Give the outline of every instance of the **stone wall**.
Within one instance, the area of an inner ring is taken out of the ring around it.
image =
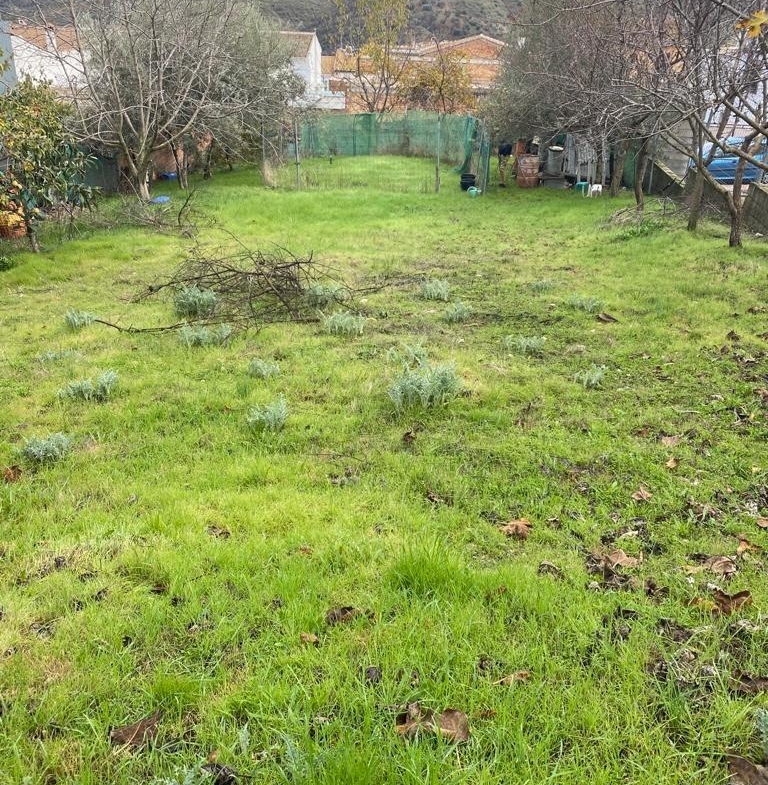
[[[749,187],[744,205],[744,223],[751,230],[768,236],[768,185],[764,184],[751,183]]]

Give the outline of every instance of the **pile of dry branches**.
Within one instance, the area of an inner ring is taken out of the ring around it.
[[[305,257],[298,256],[284,248],[278,247],[269,252],[250,249],[239,243],[239,248],[233,252],[220,249],[213,253],[202,246],[197,246],[169,278],[151,285],[136,297],[135,302],[163,293],[175,293],[192,287],[216,293],[216,305],[210,312],[192,321],[205,324],[227,323],[236,329],[260,328],[263,324],[292,321],[296,322],[317,321],[319,312],[308,295],[319,287],[334,294],[332,299],[349,307],[355,292],[330,269],[314,261],[312,251]],[[170,330],[179,325],[170,325]]]

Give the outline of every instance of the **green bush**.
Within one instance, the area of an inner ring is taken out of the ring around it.
[[[574,376],[574,380],[582,385],[586,389],[593,389],[601,387],[606,373],[606,368],[604,365],[600,366],[593,364],[590,368],[577,372]]]
[[[578,295],[574,295],[569,299],[568,303],[571,307],[591,313],[599,312],[603,310],[604,306],[603,302],[593,297],[589,297]]]
[[[189,347],[195,347],[217,345],[222,345],[229,339],[233,331],[230,325],[225,324],[221,324],[211,328],[204,326],[199,326],[195,327],[188,325],[181,327],[179,331],[179,339],[184,346]]]
[[[323,325],[326,331],[334,335],[341,335],[350,337],[362,335],[366,320],[363,316],[353,314],[347,311],[344,312],[338,311],[323,319]]]
[[[453,365],[441,365],[431,366],[427,365],[412,369],[406,368],[393,382],[389,388],[388,394],[398,412],[416,405],[426,408],[438,406],[456,397],[463,387]]]
[[[538,355],[542,354],[546,343],[546,337],[542,336],[510,336],[504,337],[504,344],[505,348],[515,351],[525,355]]]
[[[248,369],[249,375],[256,378],[265,379],[269,378],[273,376],[279,375],[280,371],[279,365],[277,363],[256,358],[250,361]]]
[[[69,309],[64,316],[65,322],[68,328],[74,331],[82,329],[84,327],[91,325],[97,317],[87,312],[77,311],[73,309]]]
[[[434,300],[447,302],[450,297],[450,285],[445,280],[431,279],[423,281],[421,288],[421,297],[427,300]]]
[[[343,303],[349,299],[349,292],[346,288],[339,284],[331,284],[327,285],[319,284],[314,284],[308,288],[306,293],[307,303],[314,308],[324,308],[336,304]]]
[[[217,301],[217,297],[214,291],[210,290],[203,290],[195,286],[185,287],[176,292],[174,299],[174,308],[175,312],[179,317],[195,319],[209,316],[214,312]]]
[[[103,402],[109,398],[118,380],[118,376],[116,372],[110,370],[103,373],[94,381],[87,379],[71,382],[63,388],[60,389],[57,394],[60,399],[78,399],[86,401],[94,401]]]
[[[460,323],[468,320],[472,313],[471,307],[458,300],[450,307],[446,311],[444,315],[444,320],[450,324]]]
[[[72,440],[63,433],[57,432],[44,437],[32,437],[26,441],[21,451],[22,455],[31,462],[37,464],[49,464],[60,460],[68,454],[72,446]]]
[[[281,395],[278,399],[263,406],[253,407],[249,412],[247,418],[247,423],[250,429],[255,432],[273,431],[272,432],[281,430],[284,426],[289,413],[285,398]]]

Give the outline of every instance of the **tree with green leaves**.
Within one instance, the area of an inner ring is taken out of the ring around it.
[[[88,158],[77,146],[66,128],[68,108],[48,86],[23,81],[12,90],[0,97],[0,153],[3,159],[0,163],[0,209],[20,217],[33,251],[39,252],[37,228],[46,213],[64,208],[68,210],[87,207],[92,203],[93,190],[84,183]]]

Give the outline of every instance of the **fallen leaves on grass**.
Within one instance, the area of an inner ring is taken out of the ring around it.
[[[603,554],[603,558],[607,566],[613,569],[617,567],[622,567],[633,568],[639,566],[642,562],[642,555],[639,557],[633,557],[628,555],[621,549],[615,549]]]
[[[531,676],[531,672],[528,670],[521,670],[508,675],[492,683],[495,686],[511,686],[515,684],[523,683],[529,680]]]
[[[619,320],[613,316],[606,312],[601,312],[597,314],[597,320],[604,323],[617,323]]]
[[[523,518],[523,519],[512,520],[502,525],[500,530],[507,536],[517,539],[526,540],[529,536],[531,530],[533,526],[529,520]]]
[[[728,578],[734,575],[738,569],[736,562],[731,557],[725,556],[712,556],[705,561],[703,566],[708,569],[713,573]]]
[[[302,632],[299,637],[301,642],[308,645],[312,645],[318,647],[320,643],[318,636],[312,633]]]
[[[736,551],[737,556],[749,551],[754,551],[759,552],[764,549],[760,546],[755,544],[748,540],[745,535],[741,534],[736,536],[739,541]]]
[[[641,485],[638,490],[633,493],[631,497],[634,501],[643,502],[649,501],[653,498],[653,494]]]
[[[768,529],[768,518],[764,517],[758,517],[755,522],[757,526],[764,529]]]
[[[436,506],[443,505],[452,506],[453,502],[452,497],[443,497],[438,494],[434,491],[430,489],[427,489],[425,497],[429,502]]]
[[[17,483],[21,478],[22,474],[22,470],[17,464],[3,468],[3,479],[6,484]]]
[[[402,443],[407,447],[411,447],[416,440],[417,436],[413,430],[408,430],[403,434],[402,439]]]
[[[211,525],[205,528],[206,533],[211,536],[218,539],[227,539],[231,537],[231,532],[227,529],[223,527],[216,525]]]
[[[672,470],[676,469],[679,465],[679,461],[676,457],[672,457],[667,461],[665,463],[665,467]]]
[[[227,766],[213,761],[205,764],[200,768],[213,779],[206,779],[206,783],[210,783],[210,785],[237,785],[239,776],[234,770]]]
[[[443,738],[452,743],[466,742],[469,737],[469,726],[466,714],[456,709],[448,708],[438,714],[429,709],[424,709],[419,702],[408,704],[405,711],[400,713],[396,718],[396,732],[403,738],[409,740],[417,739],[422,732],[429,732]]]
[[[375,666],[367,667],[364,673],[364,679],[365,683],[370,685],[377,684],[382,681],[382,671],[381,667]]]
[[[664,618],[660,620],[657,628],[658,632],[676,643],[684,643],[693,635],[694,631],[678,623],[672,619]]]
[[[332,626],[337,624],[349,622],[358,617],[363,616],[370,618],[373,616],[372,612],[367,612],[352,606],[343,606],[330,609],[326,614],[325,620],[327,625]]]
[[[735,611],[750,605],[752,601],[752,597],[750,592],[745,590],[732,595],[726,593],[719,589],[716,589],[711,593],[716,606],[715,612],[725,615],[729,615]]]
[[[151,742],[157,734],[158,726],[161,716],[161,711],[159,710],[133,724],[111,729],[109,733],[109,738],[111,743],[116,746],[124,745],[135,747],[141,747]]]
[[[764,766],[753,763],[740,756],[728,756],[730,781],[732,785],[768,785],[768,769]]]
[[[753,695],[761,693],[768,692],[768,677],[764,676],[756,676],[745,673],[739,673],[731,679],[730,685],[733,690],[740,693]]]
[[[678,446],[681,442],[683,438],[681,435],[670,435],[661,437],[660,441],[663,446],[668,447],[674,447]]]
[[[563,572],[559,567],[552,563],[547,561],[542,561],[539,565],[537,571],[538,575],[550,575],[556,578],[561,579],[565,578]]]

